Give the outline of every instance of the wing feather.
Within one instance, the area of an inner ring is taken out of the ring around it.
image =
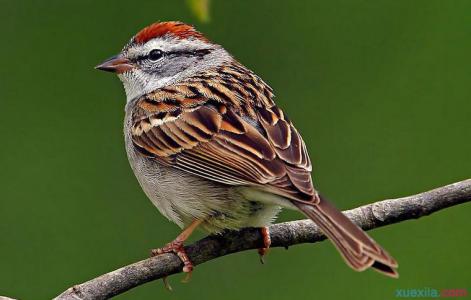
[[[175,87],[154,93],[152,96],[138,100],[133,111],[133,125],[132,140],[138,150],[144,155],[149,156],[167,165],[210,180],[230,185],[242,185],[255,186],[286,197],[303,202],[316,201],[315,193],[310,176],[311,165],[305,145],[296,129],[281,110],[273,104],[266,106],[257,105],[251,106],[249,111],[216,97],[230,97],[228,88],[223,89],[224,94],[215,92],[217,85],[212,85],[209,93],[209,85],[202,85],[199,92],[197,83],[192,83],[191,88]],[[175,103],[168,101],[163,106],[161,97],[168,97],[170,91]],[[192,97],[196,99],[196,104],[191,102]],[[180,106],[178,101],[185,104]]]

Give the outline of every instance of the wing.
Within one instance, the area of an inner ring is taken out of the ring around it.
[[[240,95],[234,99],[227,88],[204,83],[168,87],[138,100],[132,112],[133,116],[132,140],[139,152],[156,160],[165,165],[179,169],[207,179],[225,184],[254,186],[297,201],[312,203],[317,200],[311,179],[311,163],[303,140],[293,125],[273,102],[269,105],[251,105],[249,110],[242,105],[236,106],[234,101],[240,101]]]

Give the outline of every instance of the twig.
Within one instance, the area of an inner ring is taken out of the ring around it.
[[[416,195],[402,198],[380,201],[343,212],[364,230],[376,228],[406,220],[419,218],[448,207],[471,201],[471,179],[469,179]],[[158,279],[181,272],[183,266],[179,258],[173,254],[164,254],[134,263],[70,288],[55,299],[107,299],[150,281]],[[235,232],[229,232],[215,236],[209,236],[186,247],[187,253],[195,265],[229,254],[262,247],[263,243],[259,229],[248,228]],[[309,220],[301,220],[277,224],[270,226],[271,247],[286,247],[297,244],[318,242],[326,239],[318,227]]]

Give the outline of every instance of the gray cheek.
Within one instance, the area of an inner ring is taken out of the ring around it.
[[[151,66],[146,66],[146,71],[151,74],[155,76],[161,77],[172,77],[188,69],[188,68],[197,64],[197,59],[190,57],[174,57],[165,59],[161,63]]]

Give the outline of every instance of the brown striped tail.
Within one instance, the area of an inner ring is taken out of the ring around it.
[[[396,269],[398,265],[394,258],[391,256],[378,244],[341,212],[326,200],[321,198],[319,203],[315,205],[306,204],[294,201],[293,202],[304,214],[315,222],[332,242],[350,267],[357,271],[362,271],[370,267],[383,274],[397,279],[399,275]]]

